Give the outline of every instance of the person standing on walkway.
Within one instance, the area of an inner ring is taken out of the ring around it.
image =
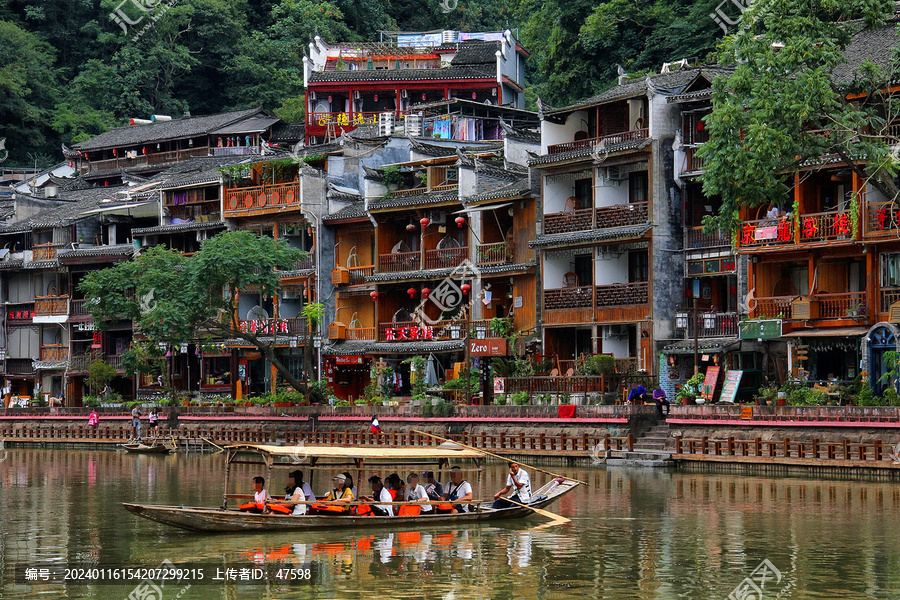
[[[377,415],[374,415],[371,422],[370,426],[372,434],[376,436],[376,441],[379,441],[382,433]]]
[[[88,425],[92,428],[96,430],[99,424],[99,417],[96,409],[93,409],[89,416]]]
[[[140,440],[140,426],[141,428],[140,418],[143,414],[140,410],[138,406],[134,406],[131,413],[132,419],[133,439]]]

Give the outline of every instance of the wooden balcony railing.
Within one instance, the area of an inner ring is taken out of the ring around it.
[[[649,222],[649,203],[645,202],[631,203],[613,205],[596,209],[596,228],[610,228],[643,224]]]
[[[59,248],[63,247],[61,244],[49,244],[35,245],[33,248],[33,252],[32,261],[40,261],[57,260],[57,252]]]
[[[757,220],[744,221],[739,236],[740,246],[763,246],[789,244],[795,244],[794,223],[793,219],[761,219]]]
[[[900,212],[893,202],[883,202],[881,203],[868,203],[866,211],[866,234],[870,236],[895,235],[900,227]]]
[[[497,243],[479,244],[476,248],[476,260],[478,265],[491,265],[504,264],[513,260],[514,252],[514,242],[495,242]]]
[[[900,288],[886,288],[880,290],[880,312],[885,313],[889,312],[891,304],[900,301]]]
[[[856,292],[834,293],[829,293],[815,294],[813,299],[819,301],[819,319],[832,319],[857,318],[866,314],[867,298],[867,292],[863,291]]]
[[[582,286],[578,287],[571,287],[559,289],[552,289],[544,290],[544,308],[547,310],[570,309],[575,308],[588,308],[592,307],[593,301],[593,291],[592,286]]]
[[[156,165],[182,161],[188,158],[206,156],[211,152],[207,146],[187,149],[165,152],[158,152],[146,154],[140,154],[132,159],[124,158],[125,150],[121,151],[121,156],[114,158],[87,162],[86,171],[99,171],[139,166]]]
[[[266,319],[243,320],[239,323],[241,330],[259,335],[308,335],[309,331],[307,320],[302,317],[294,317],[296,318]]]
[[[597,147],[599,145],[609,146],[625,142],[646,139],[649,133],[648,128],[642,128],[603,136],[596,138],[580,140],[571,142],[552,145],[548,146],[547,154],[556,154],[578,150]]]
[[[690,249],[707,248],[711,247],[728,246],[731,244],[731,240],[720,231],[710,234],[704,232],[704,228],[702,226],[698,227],[693,227],[685,231],[685,248]]]
[[[596,291],[597,297],[596,306],[601,307],[627,305],[634,305],[647,304],[649,301],[648,295],[649,285],[647,282],[637,282],[633,283],[626,283],[597,286]]]
[[[548,235],[573,232],[578,231],[586,231],[593,228],[593,218],[594,212],[592,208],[589,208],[544,215],[544,233]]]
[[[12,303],[6,304],[6,317],[9,324],[14,324],[17,322],[25,321],[30,322],[35,315],[35,305],[32,301],[25,303]]]
[[[697,152],[700,148],[696,146],[688,146],[684,147],[685,155],[684,161],[681,170],[682,174],[703,172],[706,166],[706,161],[698,156]]]
[[[469,250],[468,246],[451,248],[426,250],[425,257],[425,269],[432,269],[452,268],[457,266],[467,259],[469,254]]]
[[[421,324],[415,321],[393,322],[380,324],[378,328],[379,341],[393,342],[423,340],[438,340],[465,339],[465,324],[460,321],[443,320],[432,325],[428,324]]]
[[[43,345],[40,350],[40,361],[64,361],[68,360],[69,351],[67,346],[59,345]]]
[[[225,188],[225,217],[247,216],[266,213],[280,210],[284,206],[298,207],[300,203],[300,183],[289,183],[239,188]]]
[[[359,328],[346,328],[346,340],[351,341],[371,341],[375,340],[375,335],[376,327],[363,327]]]
[[[378,271],[382,273],[391,273],[398,272],[413,271],[421,269],[421,253],[417,251],[412,252],[401,252],[386,254],[381,254],[379,257]]]
[[[311,252],[307,258],[297,261],[294,266],[294,270],[307,270],[315,268],[315,256]]]
[[[686,331],[686,339],[694,338],[696,330],[696,337],[702,338],[717,337],[736,337],[739,332],[739,325],[740,319],[738,313],[698,313],[695,324],[689,315],[688,320],[688,327]]]
[[[375,265],[352,267],[349,270],[349,285],[359,285],[365,283],[365,278],[374,274],[375,268]]]
[[[790,318],[791,314],[791,302],[798,296],[783,296],[779,297],[758,297],[754,299],[756,305],[751,307],[751,318]]]
[[[34,373],[34,368],[32,358],[7,358],[5,362],[5,372],[9,375],[29,375]]]
[[[809,242],[848,239],[855,236],[851,215],[849,210],[802,214],[799,220],[799,238],[801,242]]]
[[[86,316],[90,315],[88,308],[88,301],[85,299],[73,299],[70,303],[70,314],[73,316]]]
[[[64,296],[39,296],[35,297],[35,316],[61,316],[68,315],[68,305],[69,295]]]

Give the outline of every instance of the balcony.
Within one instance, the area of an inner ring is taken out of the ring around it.
[[[7,358],[5,362],[6,366],[5,371],[7,375],[30,375],[34,373],[34,368],[32,358]]]
[[[762,219],[745,221],[739,234],[740,245],[758,247],[793,244],[795,243],[795,231],[793,219]]]
[[[69,347],[57,344],[52,345],[47,345],[41,346],[40,353],[40,361],[64,361],[68,360],[69,352],[68,348]]]
[[[880,290],[880,313],[889,313],[891,305],[896,302],[900,301],[900,288],[886,288]]]
[[[374,327],[360,327],[356,328],[346,328],[346,335],[345,339],[349,341],[374,341],[376,328]]]
[[[238,323],[241,331],[261,336],[289,335],[293,336],[309,334],[307,319],[300,317],[293,318],[243,320]]]
[[[866,291],[860,291],[856,292],[814,294],[813,300],[819,302],[819,319],[838,319],[857,318],[865,316],[868,296]]]
[[[315,268],[315,256],[311,252],[307,258],[297,261],[294,266],[294,270],[310,270]]]
[[[476,246],[476,259],[478,265],[499,265],[512,262],[514,255],[514,246],[513,242],[496,242],[498,243],[480,244]]]
[[[82,168],[82,172],[88,172],[127,168],[142,166],[150,166],[182,161],[189,158],[207,156],[210,150],[207,146],[166,152],[158,152],[146,154],[142,154],[130,159],[123,156],[109,159],[88,161],[86,168]]]
[[[697,155],[699,148],[698,146],[684,146],[685,157],[681,169],[681,174],[698,173],[704,171],[706,166],[706,161]]]
[[[704,232],[704,227],[693,227],[685,231],[685,249],[697,249],[728,246],[732,245],[730,239],[720,231],[710,234]]]
[[[755,307],[751,306],[751,318],[761,318],[772,319],[781,318],[783,319],[790,318],[791,312],[791,302],[798,296],[781,296],[779,297],[757,297],[754,299],[755,303]]]
[[[851,214],[850,210],[804,214],[800,215],[799,230],[799,242],[817,242],[849,239],[855,236]]]
[[[867,205],[866,214],[866,233],[868,236],[875,237],[887,235],[896,236],[900,226],[900,213],[893,202],[884,202],[880,203],[871,203]]]
[[[456,267],[461,263],[468,258],[469,250],[468,246],[457,247],[441,249],[426,250],[425,255],[425,269],[443,269]]]
[[[390,342],[463,339],[465,335],[464,322],[444,320],[431,324],[421,324],[416,321],[393,322],[380,324],[378,328],[379,341]]]
[[[594,209],[589,208],[544,215],[544,233],[548,235],[590,230],[596,228],[611,228],[643,224],[649,222],[649,204],[646,202],[620,204]]]
[[[63,296],[35,296],[35,307],[34,316],[38,317],[61,316],[68,316],[68,307],[69,295]]]
[[[90,313],[88,305],[88,300],[84,299],[73,299],[70,304],[70,312],[71,316],[90,316]]]
[[[411,252],[398,252],[387,254],[380,254],[379,259],[378,270],[382,273],[393,273],[409,271],[413,271],[421,269],[421,252],[415,251]]]
[[[603,136],[596,138],[580,140],[571,142],[552,145],[548,146],[547,154],[557,154],[584,149],[592,149],[598,147],[604,147],[626,142],[647,139],[649,134],[648,128],[642,128]]]
[[[637,282],[592,286],[585,286],[546,290],[544,292],[544,309],[551,310],[581,308],[621,306],[640,305],[647,304],[649,284],[645,282]],[[596,290],[596,302],[593,298]]]
[[[579,287],[571,287],[559,289],[550,289],[544,291],[544,308],[547,310],[570,309],[575,308],[589,308],[593,306],[593,291],[592,286],[581,286]]]
[[[701,312],[697,314],[696,323],[691,317],[691,312],[679,312],[677,320],[683,319],[688,328],[681,327],[685,332],[687,339],[697,338],[724,337],[737,337],[739,333],[739,325],[740,319],[738,314],[730,312],[720,313]]]
[[[292,208],[296,209],[300,207],[300,182],[237,188],[225,188],[225,217],[229,218],[253,216],[278,212],[286,208]]]

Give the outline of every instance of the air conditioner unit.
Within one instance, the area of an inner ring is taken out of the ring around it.
[[[385,112],[383,113],[379,113],[379,136],[391,136],[394,132],[394,114],[390,112]]]
[[[317,99],[317,95],[315,91],[310,91],[309,94],[309,99],[312,101],[316,101]]]
[[[436,210],[429,213],[430,225],[445,225],[447,218],[447,213],[444,211],[438,211]]]
[[[402,89],[400,94],[401,98],[405,99],[408,98],[408,90],[404,89]]]
[[[606,167],[606,173],[605,178],[608,180],[619,181],[628,179],[628,173],[624,171],[624,170],[617,166]]]
[[[300,298],[300,291],[295,289],[287,289],[282,291],[282,300],[295,300]]]
[[[613,325],[606,325],[602,326],[602,335],[603,339],[623,339],[628,335],[627,326],[619,324],[615,324]]]
[[[423,136],[422,119],[421,115],[414,114],[404,116],[406,135],[412,137],[419,137]]]
[[[361,98],[360,90],[359,92],[358,90],[353,92],[353,99],[356,100],[360,100]]]

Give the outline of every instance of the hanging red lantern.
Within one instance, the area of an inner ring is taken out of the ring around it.
[[[472,92],[472,98],[474,101],[477,97],[477,93],[476,92]]]
[[[374,102],[378,102],[378,96],[379,95],[375,94],[373,100],[374,98]]]
[[[69,161],[68,165],[70,168],[74,167],[74,163],[73,161]]]
[[[430,219],[426,217],[420,219],[420,223],[424,229],[428,227],[430,223]]]
[[[86,160],[89,160],[89,153],[85,153],[84,156]]]
[[[406,230],[410,232],[412,232],[416,230],[416,228],[414,224],[411,223],[406,226]]]
[[[698,121],[697,123],[697,127],[696,127],[698,131],[703,131],[704,129],[704,124],[702,121]]]
[[[467,283],[466,283],[461,286],[461,289],[464,295],[467,295],[470,290],[471,290],[471,286]]]
[[[421,292],[423,299],[426,298],[430,295],[431,291],[429,288],[423,288]]]
[[[377,301],[377,300],[379,296],[379,292],[377,291],[374,291],[370,292],[370,297],[371,297],[373,301]]]
[[[117,154],[117,150],[115,147],[113,150],[113,156],[116,156]]]
[[[142,148],[142,152],[145,156],[147,154],[147,150],[146,147],[144,147]]]
[[[327,98],[327,101],[330,103],[332,103],[332,96],[329,95]]]
[[[422,95],[422,99],[424,102],[427,98],[427,97],[426,93],[423,93]]]
[[[465,222],[465,218],[461,216],[460,216],[455,219],[458,228],[462,228],[464,226]]]
[[[410,298],[414,298],[417,292],[417,290],[416,289],[411,287],[407,291],[408,295],[409,293]]]

